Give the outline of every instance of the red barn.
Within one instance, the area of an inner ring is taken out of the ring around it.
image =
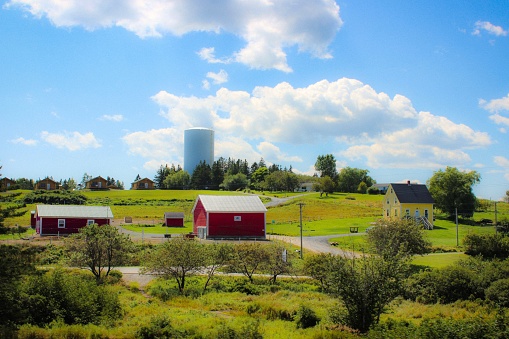
[[[184,227],[184,213],[182,212],[165,212],[164,217],[165,221],[165,225],[169,227]]]
[[[35,224],[36,232],[41,235],[63,235],[77,233],[79,229],[90,224],[94,224],[102,225],[109,224],[113,218],[112,212],[109,206],[93,206],[71,205],[37,205],[35,213]]]
[[[238,238],[265,239],[266,235],[265,228],[267,210],[261,201],[258,196],[225,196],[199,195],[196,200],[192,210],[193,216],[193,233],[197,235],[201,238]]]

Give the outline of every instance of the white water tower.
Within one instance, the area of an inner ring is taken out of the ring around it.
[[[214,158],[214,131],[211,129],[198,127],[196,128],[191,128],[184,131],[184,169],[191,175],[196,167],[201,161],[205,161],[208,165],[212,166]]]

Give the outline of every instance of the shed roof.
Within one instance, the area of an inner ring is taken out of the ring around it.
[[[136,183],[146,181],[151,182],[153,183],[154,181],[149,178],[145,177],[146,178],[141,178],[132,182],[133,184]]]
[[[113,218],[113,214],[109,206],[94,206],[72,205],[37,205],[37,215],[40,217],[62,217],[85,218],[100,218],[109,219]]]
[[[391,185],[400,203],[429,203],[433,204],[434,200],[426,186],[422,184],[394,183]]]
[[[261,201],[259,197],[254,195],[244,196],[225,196],[203,195],[199,195],[192,210],[194,210],[199,199],[201,201],[204,207],[207,212],[266,212],[267,210]]]
[[[184,218],[184,213],[182,212],[165,212],[164,216],[166,220],[167,219],[180,219]]]

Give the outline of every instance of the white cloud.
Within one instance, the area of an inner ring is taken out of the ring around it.
[[[213,95],[205,97],[183,97],[162,91],[151,97],[161,108],[160,114],[171,123],[172,128],[131,133],[123,138],[129,146],[131,153],[152,159],[164,159],[181,163],[183,151],[183,130],[198,126],[211,128],[216,131],[216,156],[246,159],[250,162],[258,161],[262,157],[272,163],[304,162],[300,156],[288,154],[281,150],[281,143],[300,145],[308,150],[326,144],[337,157],[350,160],[365,159],[369,167],[434,168],[448,166],[467,167],[471,161],[469,150],[489,146],[492,142],[488,134],[454,122],[444,117],[425,112],[417,112],[409,99],[401,95],[396,95],[392,98],[382,92],[378,92],[357,80],[344,78],[333,82],[323,80],[304,88],[294,88],[287,83],[281,83],[273,87],[257,87],[250,93],[222,88]]]
[[[37,145],[38,141],[33,139],[26,139],[22,137],[18,137],[20,138],[12,139],[11,142],[17,144],[22,144],[28,146],[33,146]]]
[[[99,120],[108,121],[120,122],[121,121],[124,119],[123,115],[117,114],[115,115],[104,115],[99,118]]]
[[[97,140],[92,132],[81,134],[80,132],[76,132],[50,133],[44,130],[41,134],[41,139],[54,146],[58,148],[66,148],[71,151],[75,151],[90,148],[97,148],[101,147],[101,143]]]
[[[144,132],[134,132],[126,135],[121,139],[128,145],[130,154],[152,159],[167,159],[162,164],[175,162],[176,163],[182,163],[183,145],[183,132],[173,128],[165,128],[163,129],[154,129]]]
[[[276,1],[258,0],[247,1],[239,0],[226,0],[221,2],[193,0],[148,0],[144,1],[134,0],[114,1],[90,0],[85,2],[78,0],[10,0],[4,7],[11,8],[16,6],[38,18],[47,17],[56,27],[66,27],[81,26],[88,30],[118,26],[135,33],[141,38],[162,36],[168,34],[179,36],[192,32],[201,32],[228,33],[239,37],[246,42],[246,46],[227,58],[216,58],[211,46],[198,52],[202,58],[211,62],[223,62],[232,58],[253,68],[262,69],[276,69],[286,72],[290,71],[284,49],[294,46],[300,51],[308,52],[318,58],[330,58],[328,47],[342,23],[339,13],[339,7],[334,0],[280,0]]]
[[[215,141],[215,145],[214,149],[216,158],[220,156],[226,158],[230,157],[236,159],[247,160],[249,163],[258,162],[263,155],[258,152],[244,139],[240,137],[229,137],[231,136],[221,138]]]
[[[199,51],[197,53],[200,57],[201,59],[213,64],[216,63],[228,64],[232,61],[230,58],[226,58],[220,59],[215,57],[215,48],[213,47],[209,47],[207,48],[203,48]]]
[[[288,162],[292,163],[299,162],[303,162],[302,158],[298,156],[290,156],[281,151],[279,147],[271,143],[265,141],[258,144],[257,148],[263,156],[266,161],[273,163]]]
[[[494,162],[499,166],[506,168],[509,172],[509,159],[502,156],[495,156],[494,158]]]
[[[489,118],[493,121],[498,125],[502,125],[509,126],[509,117],[507,117],[500,115],[500,111],[509,111],[509,94],[506,96],[498,99],[494,99],[489,101],[482,99],[479,100],[479,105],[484,109],[495,114],[492,114]],[[507,132],[503,126],[499,129],[503,133]]]
[[[208,72],[206,76],[208,78],[212,80],[214,84],[222,84],[227,82],[228,80],[228,74],[225,70],[221,69],[218,73]]]
[[[487,21],[477,21],[475,24],[474,29],[472,33],[474,35],[481,35],[481,31],[484,31],[490,34],[497,36],[507,36],[508,32],[505,30],[500,26],[493,25],[493,24]]]

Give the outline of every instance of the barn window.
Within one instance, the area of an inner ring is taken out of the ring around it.
[[[241,221],[241,216],[234,216],[234,221]]]
[[[58,219],[58,228],[65,228],[65,219]]]
[[[91,219],[89,220],[87,220],[87,225],[91,225],[95,223],[95,220]]]

